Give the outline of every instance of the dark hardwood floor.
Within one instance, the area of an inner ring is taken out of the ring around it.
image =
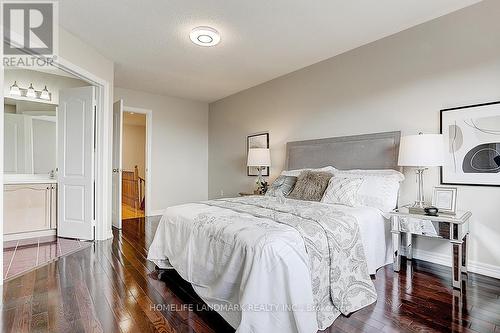
[[[5,283],[3,289],[2,332],[203,332],[234,332],[214,311],[207,311],[190,286],[174,272],[162,273],[160,278],[153,264],[146,260],[147,249],[158,223],[158,218],[124,220],[122,232],[115,230],[113,240],[94,242],[93,246],[76,252]],[[391,264],[379,270],[374,281],[379,295],[378,302],[347,317],[340,317],[327,332],[500,332],[500,280],[469,273],[463,294],[452,290],[450,269],[445,267],[419,261],[404,263],[400,274],[393,273]]]

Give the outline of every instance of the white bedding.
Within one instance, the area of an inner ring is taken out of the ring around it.
[[[379,210],[375,208],[363,206],[361,207],[349,207],[341,205],[333,205],[338,209],[355,216],[359,224],[363,244],[367,261],[369,274],[374,275],[377,269],[386,265],[392,262],[392,246],[390,230],[390,224],[386,220],[383,213]]]
[[[257,226],[255,216],[243,213],[238,215],[238,221],[234,221],[234,212],[227,209],[206,205],[201,203],[177,206],[167,209],[159,225],[147,257],[161,268],[174,268],[184,279],[192,284],[194,289],[203,300],[223,316],[239,332],[315,332],[326,327],[319,327],[313,299],[308,257],[305,250],[304,241],[295,228],[264,218],[258,218]],[[389,262],[391,253],[386,237],[386,224],[379,210],[367,207],[354,208],[337,205],[336,209],[343,211],[356,217],[360,230],[361,238],[367,259],[368,270],[370,274],[374,274],[376,269]],[[210,235],[211,216],[215,216],[219,219],[225,216],[233,221],[222,229],[214,230],[214,236]],[[206,219],[197,224],[193,223],[195,218],[199,219]],[[332,320],[340,313],[335,313]]]

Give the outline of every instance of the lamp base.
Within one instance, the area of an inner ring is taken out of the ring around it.
[[[417,183],[418,187],[417,188],[417,199],[411,207],[409,207],[409,212],[412,214],[425,214],[425,212],[424,208],[426,207],[424,199],[424,196],[423,175],[426,168],[420,167],[416,169]]]
[[[416,200],[412,205],[408,207],[408,210],[410,214],[425,214],[425,207],[427,207],[426,203],[424,201],[420,201]]]
[[[412,214],[416,214],[421,215],[425,214],[425,211],[423,207],[414,206],[410,206],[408,209],[409,213]]]

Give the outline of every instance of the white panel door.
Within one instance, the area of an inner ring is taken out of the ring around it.
[[[59,90],[59,105],[57,113],[58,147],[57,157],[58,161],[58,213],[57,234],[61,237],[94,240],[94,144],[95,90],[93,86]]]
[[[123,101],[121,99],[113,104],[113,151],[112,166],[113,170],[112,179],[112,195],[113,199],[112,208],[112,223],[115,228],[122,229],[122,222],[121,224],[122,211],[121,201],[122,195],[122,144],[123,136],[122,132],[123,126]]]

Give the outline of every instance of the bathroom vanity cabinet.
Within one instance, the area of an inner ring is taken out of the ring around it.
[[[4,184],[4,234],[5,240],[11,240],[35,237],[38,236],[54,235],[57,227],[57,185],[54,181],[47,183],[26,183]]]

